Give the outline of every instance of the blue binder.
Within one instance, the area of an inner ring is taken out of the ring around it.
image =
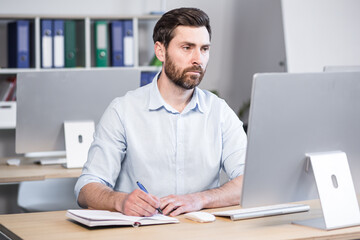
[[[65,59],[64,55],[65,51],[64,38],[64,20],[54,20],[53,23],[53,64],[55,68],[63,68],[65,64]]]
[[[17,20],[19,21],[9,23],[8,26],[8,68],[29,68],[30,66],[30,22],[27,20]]]
[[[41,66],[44,68],[52,68],[53,66],[53,26],[52,20],[41,20]]]
[[[114,66],[124,66],[124,62],[123,41],[123,22],[121,21],[112,21],[110,24],[110,37],[111,45],[110,43],[111,61],[111,65]]]
[[[152,82],[153,80],[153,79],[158,72],[154,71],[150,71],[152,72],[141,72],[141,74],[140,87],[144,86]]]
[[[123,21],[124,25],[124,29],[123,37],[124,45],[124,65],[129,67],[134,66],[134,45],[133,26],[133,21],[131,20],[125,20]]]

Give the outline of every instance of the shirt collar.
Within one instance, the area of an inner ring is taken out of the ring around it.
[[[179,112],[173,108],[173,107],[166,103],[164,99],[162,97],[158,88],[157,81],[159,76],[161,72],[159,72],[154,78],[152,82],[151,81],[149,100],[149,110],[152,111],[158,110],[162,108],[169,112],[178,114]],[[197,112],[203,113],[206,108],[205,101],[202,100],[203,97],[200,95],[202,94],[201,90],[197,87],[196,86],[192,97],[190,101],[182,113],[184,114],[191,111],[199,111]]]

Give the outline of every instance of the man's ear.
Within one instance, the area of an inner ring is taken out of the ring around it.
[[[165,46],[163,44],[158,41],[156,43],[155,41],[154,47],[154,51],[157,58],[162,62],[164,62],[165,58]]]

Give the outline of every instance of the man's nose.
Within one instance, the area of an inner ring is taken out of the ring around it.
[[[193,65],[197,65],[202,66],[203,62],[203,58],[202,60],[203,57],[201,53],[201,50],[199,49],[195,49],[192,54],[192,63]]]

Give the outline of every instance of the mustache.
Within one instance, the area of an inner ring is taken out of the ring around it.
[[[194,71],[198,71],[202,74],[204,71],[204,70],[201,65],[192,65],[194,66],[185,69],[184,72]]]

